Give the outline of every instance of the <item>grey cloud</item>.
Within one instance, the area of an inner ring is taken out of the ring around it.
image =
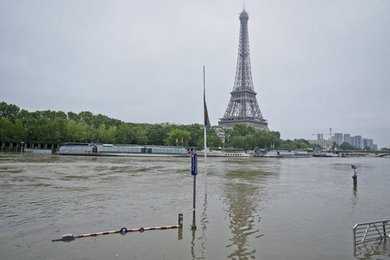
[[[207,67],[207,89],[209,113],[214,125],[224,112],[234,80],[239,28],[238,14],[242,7],[241,1],[177,1],[5,1],[0,1],[0,99],[31,109],[59,109],[67,111],[89,110],[96,113],[103,113],[126,121],[141,122],[166,122],[189,123],[202,121],[201,84],[201,68],[204,63]],[[372,137],[381,145],[390,145],[389,94],[390,75],[388,69],[390,65],[389,19],[390,2],[377,0],[367,1],[360,0],[318,1],[307,0],[293,1],[247,1],[246,8],[250,16],[249,25],[252,71],[261,109],[271,128],[281,132],[283,138],[311,138],[311,134],[331,127],[338,131]]]

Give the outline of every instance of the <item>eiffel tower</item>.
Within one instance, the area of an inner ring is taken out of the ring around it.
[[[223,118],[219,119],[219,126],[226,128],[231,128],[237,124],[244,124],[262,130],[268,130],[268,123],[263,117],[259,107],[254,89],[251,70],[249,47],[248,22],[249,17],[247,12],[244,9],[239,16],[240,22],[240,37],[235,80],[229,103]]]

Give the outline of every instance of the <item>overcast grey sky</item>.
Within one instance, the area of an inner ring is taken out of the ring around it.
[[[216,124],[225,111],[234,79],[239,33],[238,15],[244,5],[240,0],[209,0],[185,1],[179,0],[67,1],[0,0],[0,99],[28,109],[50,109],[78,112],[84,110],[108,115],[129,122],[164,122],[185,123],[202,122],[202,64],[206,65],[208,107],[212,123]],[[261,109],[272,130],[280,131],[283,138],[312,138],[312,133],[327,132],[330,127],[335,131],[371,137],[381,146],[390,144],[390,0],[246,0],[246,9],[249,14],[249,30],[253,78]]]

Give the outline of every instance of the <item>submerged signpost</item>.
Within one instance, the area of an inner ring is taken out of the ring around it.
[[[197,156],[196,152],[192,152],[194,153],[191,153],[191,174],[193,177],[193,205],[192,214],[193,216],[191,229],[194,230],[196,230],[196,176],[198,171],[197,166]]]

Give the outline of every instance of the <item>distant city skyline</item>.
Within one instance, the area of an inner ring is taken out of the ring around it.
[[[374,139],[370,138],[364,137],[358,134],[356,135],[352,135],[349,133],[336,132],[332,136],[331,131],[328,135],[327,133],[328,138],[324,138],[324,133],[320,133],[316,134],[316,140],[310,140],[311,143],[319,145],[324,148],[331,148],[335,143],[338,147],[346,143],[358,149],[365,149],[376,150],[379,148],[377,144],[375,142],[374,144]]]
[[[91,111],[129,122],[158,122],[189,123],[202,122],[202,65],[206,65],[207,102],[211,121],[214,126],[223,115],[234,82],[239,26],[237,21],[243,2],[226,0],[186,2],[174,0],[162,1],[71,1],[0,1],[0,100],[31,110]],[[387,70],[390,66],[390,16],[390,1],[341,0],[336,2],[303,0],[298,2],[267,1],[246,1],[246,10],[249,14],[251,52],[254,88],[258,94],[263,116],[269,120],[269,129],[281,132],[283,138],[312,138],[314,133],[324,133],[331,127],[335,132],[355,133],[372,138],[381,146],[390,146],[390,120],[388,114],[390,110],[390,75]]]

